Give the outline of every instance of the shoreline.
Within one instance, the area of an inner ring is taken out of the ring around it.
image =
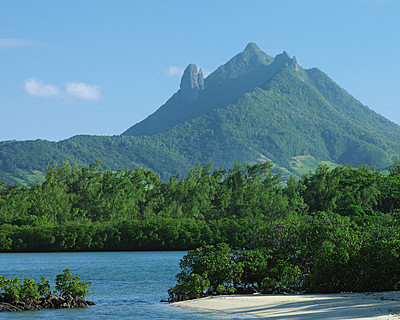
[[[392,291],[388,292],[349,293],[333,294],[266,294],[210,296],[208,297],[171,303],[171,305],[200,311],[221,312],[238,316],[250,316],[258,318],[273,319],[298,320],[324,319],[347,320],[368,320],[372,319],[381,320],[400,319],[400,291]]]
[[[70,296],[66,297],[59,297],[53,294],[45,298],[38,298],[38,299],[23,301],[25,300],[17,301],[7,301],[7,299],[2,299],[0,295],[0,313],[7,312],[15,312],[34,311],[38,311],[47,309],[63,309],[84,308],[90,306],[95,305],[95,303],[91,301],[85,299],[85,297],[74,297]]]

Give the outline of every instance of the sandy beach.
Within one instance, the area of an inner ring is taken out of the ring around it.
[[[173,303],[173,305],[205,311],[217,311],[231,314],[237,316],[249,316],[268,319],[303,320],[314,319],[357,320],[376,319],[380,320],[389,319],[400,319],[400,291],[394,292],[364,293],[328,294],[306,294],[293,295],[289,294],[281,295],[263,295],[259,294],[249,295],[220,296],[210,297]]]

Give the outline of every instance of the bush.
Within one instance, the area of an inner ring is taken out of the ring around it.
[[[66,268],[63,273],[56,276],[56,289],[62,297],[66,297],[71,296],[75,298],[78,297],[84,297],[89,294],[88,287],[92,286],[90,281],[85,282],[80,280],[79,276],[74,276],[71,272],[69,268]]]
[[[41,298],[48,298],[51,294],[50,285],[45,277],[41,277],[41,282],[37,283],[32,278],[25,278],[23,284],[20,283],[20,278],[8,279],[4,276],[0,276],[0,300],[12,303],[20,301],[23,302],[28,303]],[[62,297],[72,296],[73,298],[84,297],[89,294],[88,288],[91,284],[91,281],[87,282],[79,281],[79,277],[72,274],[68,268],[66,268],[63,273],[56,276],[56,289]]]
[[[14,301],[18,301],[20,297],[21,286],[20,283],[20,278],[15,277],[13,280],[7,278],[1,275],[0,280],[0,289],[3,291],[4,299],[11,302]]]
[[[40,298],[39,290],[39,286],[34,280],[29,278],[25,278],[22,286],[20,286],[19,291],[19,296],[22,301],[30,301],[35,300]]]
[[[232,259],[230,246],[226,244],[221,244],[214,246],[207,246],[189,251],[188,254],[183,257],[180,263],[180,266],[182,270],[176,277],[177,277],[178,282],[189,282],[192,274],[200,275],[208,279],[210,283],[211,289],[215,290],[219,285],[230,284],[232,281]]]
[[[208,279],[196,274],[192,274],[188,277],[188,281],[186,283],[180,282],[173,287],[168,290],[169,298],[169,302],[173,302],[191,299],[195,299],[204,296],[206,291],[209,290],[210,285],[210,281]]]
[[[39,286],[34,280],[29,278],[25,278],[23,284],[20,284],[20,278],[15,277],[13,280],[7,278],[1,275],[0,280],[0,288],[3,292],[3,299],[8,302],[25,301],[27,302],[41,298],[38,290]]]
[[[46,277],[41,277],[41,283],[39,283],[38,291],[39,295],[43,297],[47,297],[51,295],[51,293],[50,286]]]

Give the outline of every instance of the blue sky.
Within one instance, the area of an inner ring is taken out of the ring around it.
[[[318,67],[365,105],[400,125],[400,0],[313,0],[307,1],[205,0],[201,1],[181,0],[136,1],[74,0],[1,0],[0,8],[0,141],[42,139],[57,141],[79,134],[106,135],[118,135],[156,110],[179,88],[181,70],[193,62],[207,72],[213,71],[245,48],[247,43],[254,42],[265,52],[273,56],[285,50],[305,68]]]

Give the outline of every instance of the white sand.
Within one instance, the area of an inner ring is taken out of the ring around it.
[[[251,295],[218,296],[173,303],[173,305],[205,311],[217,311],[231,314],[237,316],[250,316],[268,319],[301,320],[316,319],[353,320],[380,319],[378,320],[391,319],[400,319],[400,291],[394,292],[365,293],[331,294],[277,295],[263,295],[259,294]]]

